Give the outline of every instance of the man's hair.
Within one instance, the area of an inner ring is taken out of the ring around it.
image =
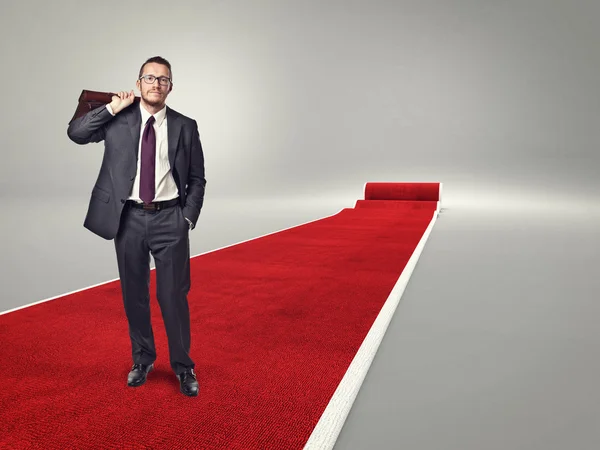
[[[145,65],[149,63],[156,63],[164,65],[168,67],[171,80],[172,80],[173,76],[172,75],[171,65],[170,64],[166,59],[159,56],[155,56],[148,59],[144,62],[140,68],[138,79],[142,76]]]

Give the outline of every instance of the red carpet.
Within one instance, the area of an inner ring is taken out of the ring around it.
[[[425,204],[414,207],[369,206],[344,209],[333,216],[192,258],[192,287],[189,298],[192,327],[192,354],[201,388],[199,397],[189,398],[179,393],[179,384],[169,366],[166,336],[154,290],[154,270],[151,278],[153,323],[158,355],[156,369],[141,388],[128,388],[125,380],[131,364],[130,344],[118,280],[5,314],[0,315],[0,425],[0,449],[148,448],[183,449],[302,449],[306,443],[395,284],[437,211],[429,207],[440,199],[415,197]]]

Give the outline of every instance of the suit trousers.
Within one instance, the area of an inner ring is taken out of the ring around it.
[[[196,368],[190,356],[191,337],[189,308],[187,297],[191,285],[190,276],[189,226],[179,204],[156,211],[134,208],[128,202],[123,210],[118,232],[115,238],[115,244],[124,306],[129,328],[133,360],[133,364],[153,364],[157,357],[151,321],[150,304],[150,254],[154,258],[156,269],[156,292],[168,340],[169,355],[171,368],[177,374],[188,368]]]

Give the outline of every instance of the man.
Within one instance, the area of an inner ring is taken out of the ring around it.
[[[190,356],[191,334],[187,295],[191,286],[190,273],[189,231],[195,227],[203,204],[206,184],[203,153],[196,121],[173,110],[164,103],[173,88],[171,64],[159,56],[148,59],[142,66],[135,85],[142,95],[138,102],[133,92],[118,92],[109,104],[93,110],[69,124],[67,134],[71,140],[80,145],[104,140],[104,156],[98,177],[92,191],[84,227],[107,240],[114,238],[124,306],[128,322],[134,364],[128,375],[128,385],[134,387],[144,384],[148,374],[154,367],[156,352],[150,318],[149,290],[150,254],[154,257],[156,266],[157,296],[167,334],[171,367],[179,379],[181,393],[197,397],[199,388],[194,370],[195,364]]]

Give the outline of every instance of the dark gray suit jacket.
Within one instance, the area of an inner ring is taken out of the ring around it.
[[[140,105],[137,101],[113,116],[104,105],[75,120],[68,126],[67,135],[72,141],[81,145],[104,140],[104,156],[96,182],[92,190],[87,214],[83,226],[104,239],[113,239],[117,234],[124,205],[132,189],[136,173],[141,124]],[[204,157],[196,121],[181,114],[167,106],[168,156],[172,174],[179,191],[179,198],[184,216],[190,220],[195,228],[203,204],[206,183],[204,164]]]

